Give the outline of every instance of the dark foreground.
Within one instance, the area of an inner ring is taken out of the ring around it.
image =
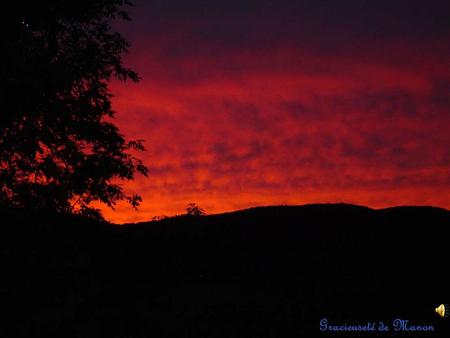
[[[2,310],[0,337],[76,337],[143,338],[175,336],[180,337],[313,337],[321,334],[319,323],[322,318],[336,324],[362,324],[383,322],[392,328],[387,332],[328,332],[327,337],[398,336],[403,337],[450,336],[450,318],[439,318],[433,311],[437,305],[450,302],[449,259],[449,242],[450,212],[442,209],[405,207],[374,211],[368,208],[345,205],[312,205],[314,206],[256,208],[233,213],[196,218],[183,217],[119,227],[67,216],[30,215],[2,210],[0,293]],[[409,331],[395,332],[391,322],[396,318],[407,319],[414,325],[432,325],[435,331],[427,334]]]

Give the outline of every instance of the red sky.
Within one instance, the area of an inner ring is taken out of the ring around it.
[[[391,8],[388,3],[367,8],[349,0],[346,6],[315,6],[313,1],[300,2],[304,7],[282,1],[279,7],[262,0],[265,5],[245,6],[233,1],[221,6],[194,1],[192,6],[183,6],[181,1],[169,1],[170,6],[156,0],[153,5],[138,2],[130,14],[134,20],[119,29],[133,43],[124,63],[141,73],[142,81],[137,84],[112,83],[117,124],[129,139],[146,139],[147,152],[140,154],[150,169],[149,178],[139,177],[133,182],[123,183],[127,191],[140,193],[145,200],[137,212],[123,203],[114,211],[103,209],[108,220],[121,223],[148,220],[154,216],[180,214],[188,203],[196,202],[210,214],[258,205],[345,202],[366,205],[374,208],[408,204],[450,207],[450,28],[439,13],[448,7],[404,8],[400,4],[420,6],[420,2],[399,2]]]

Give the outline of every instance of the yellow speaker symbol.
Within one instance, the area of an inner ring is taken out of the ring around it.
[[[447,317],[449,312],[448,305],[440,304],[435,310],[435,311],[439,316],[443,318],[443,317]]]

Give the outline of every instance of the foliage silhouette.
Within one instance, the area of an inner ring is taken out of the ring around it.
[[[147,168],[133,153],[144,150],[142,140],[127,141],[110,119],[114,117],[108,83],[111,79],[138,81],[138,74],[122,65],[122,54],[127,52],[129,45],[123,37],[111,29],[110,21],[117,19],[130,19],[122,6],[131,4],[125,0],[86,0],[62,2],[53,0],[29,3],[15,2],[2,16],[3,46],[0,58],[0,100],[2,111],[0,118],[0,202],[5,205],[33,209],[47,209],[98,216],[98,211],[89,206],[91,202],[98,201],[112,207],[120,200],[126,200],[135,208],[142,199],[137,195],[126,195],[115,179],[132,180],[136,173],[147,174]]]
[[[189,203],[185,209],[187,217],[188,216],[203,216],[205,215],[205,211],[195,203]]]

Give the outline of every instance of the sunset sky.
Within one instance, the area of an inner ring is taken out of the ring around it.
[[[131,22],[116,24],[117,29],[131,42],[130,52],[125,58],[125,64],[136,70],[143,79],[137,84],[112,82],[117,125],[129,139],[145,139],[147,152],[140,154],[149,168],[149,176],[123,183],[127,191],[140,193],[145,200],[137,212],[125,204],[119,204],[115,212],[103,209],[107,219],[119,223],[149,220],[152,216],[181,214],[188,203],[196,202],[209,214],[260,205],[335,202],[355,203],[377,208],[398,205],[432,205],[450,208],[450,1],[363,0],[255,1],[231,0],[225,1],[135,0],[136,7],[130,10]]]

